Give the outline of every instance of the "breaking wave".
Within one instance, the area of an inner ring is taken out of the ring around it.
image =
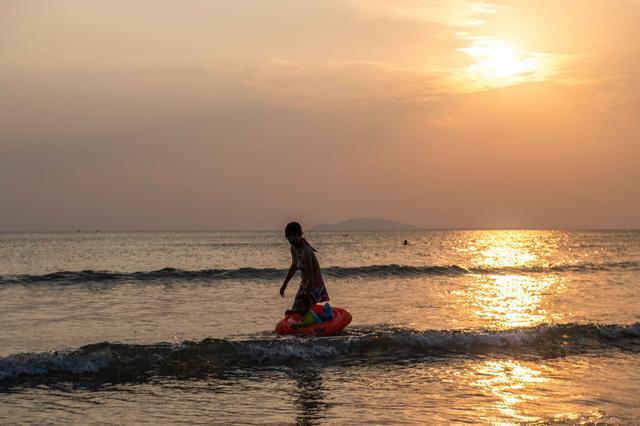
[[[100,282],[143,282],[166,281],[202,281],[233,280],[280,280],[286,273],[285,269],[267,268],[211,269],[189,271],[167,267],[156,271],[122,272],[86,270],[80,271],[64,271],[38,275],[10,275],[0,276],[0,284],[21,284],[44,283],[66,284]],[[582,273],[618,270],[640,270],[640,262],[633,261],[623,262],[566,264],[531,266],[497,267],[473,267],[467,268],[457,265],[433,266],[409,266],[393,264],[387,265],[374,265],[354,267],[333,267],[323,268],[323,272],[326,276],[339,279],[352,278],[371,278],[414,277],[434,275],[493,274],[522,273],[558,273],[567,272]]]
[[[504,330],[455,330],[425,331],[384,327],[354,327],[350,333],[330,338],[265,337],[240,340],[207,338],[199,342],[186,341],[180,344],[139,345],[107,342],[87,345],[75,350],[14,354],[0,359],[0,385],[5,386],[19,381],[40,382],[73,381],[84,378],[110,383],[140,380],[154,376],[192,377],[223,372],[233,367],[250,368],[273,366],[292,366],[302,362],[345,363],[367,363],[382,360],[389,362],[425,357],[443,357],[454,355],[528,354],[549,357],[553,357],[615,349],[640,353],[640,323],[629,325],[569,324],[550,325]]]

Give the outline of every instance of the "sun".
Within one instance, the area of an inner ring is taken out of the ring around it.
[[[465,71],[466,76],[476,84],[483,86],[498,87],[516,84],[528,81],[541,79],[543,70],[541,60],[543,55],[538,53],[519,51],[503,40],[492,37],[478,37],[473,40],[470,46],[459,50],[469,55],[474,62]]]

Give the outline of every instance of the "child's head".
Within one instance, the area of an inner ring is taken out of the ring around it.
[[[285,226],[285,236],[288,241],[293,245],[297,245],[302,237],[302,230],[301,225],[297,222],[291,222]]]

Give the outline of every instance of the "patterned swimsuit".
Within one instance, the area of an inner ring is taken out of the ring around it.
[[[303,258],[306,253],[313,263],[313,261],[318,262],[313,253],[315,251],[305,240],[302,250],[292,249],[293,260],[296,265],[301,271],[303,275],[303,280],[296,294],[296,298],[301,296],[306,295],[310,298],[312,303],[322,303],[330,300],[326,289],[324,280],[320,271],[318,264],[316,269],[311,265],[306,266]],[[310,286],[305,285],[307,274],[313,274]]]

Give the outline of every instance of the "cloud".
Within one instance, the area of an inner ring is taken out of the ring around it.
[[[577,85],[594,85],[594,79],[575,79],[571,77],[572,70],[581,58],[574,55],[560,55],[534,52],[516,51],[518,61],[536,61],[540,67],[525,69],[499,81],[499,76],[491,76],[491,69],[485,70],[469,56],[460,64],[448,66],[403,67],[392,63],[333,59],[319,62],[301,61],[289,59],[273,59],[251,68],[238,77],[244,79],[244,85],[260,95],[267,96],[272,103],[298,107],[329,107],[387,102],[396,104],[427,105],[439,102],[451,95],[484,91],[499,87],[531,82],[555,81],[560,84]],[[461,55],[467,56],[463,49],[459,49]]]
[[[521,50],[510,45],[507,41],[491,36],[469,36],[469,46],[456,50],[466,53],[473,62],[464,68],[451,70],[451,73],[464,89],[460,91],[471,92],[524,83],[554,80],[577,62],[579,58],[575,55],[566,55],[551,53]]]
[[[332,60],[321,62],[315,62],[274,59],[266,62],[254,69],[253,76],[245,83],[256,91],[267,95],[275,102],[293,103],[299,106],[315,106],[372,102],[428,103],[439,100],[442,95],[438,87],[440,76],[422,69],[405,68],[377,62]]]
[[[463,27],[484,24],[483,16],[495,13],[500,7],[495,4],[488,2],[469,0],[348,0],[348,4],[358,11],[360,19],[378,19],[382,18],[420,21],[440,24],[455,27]]]

